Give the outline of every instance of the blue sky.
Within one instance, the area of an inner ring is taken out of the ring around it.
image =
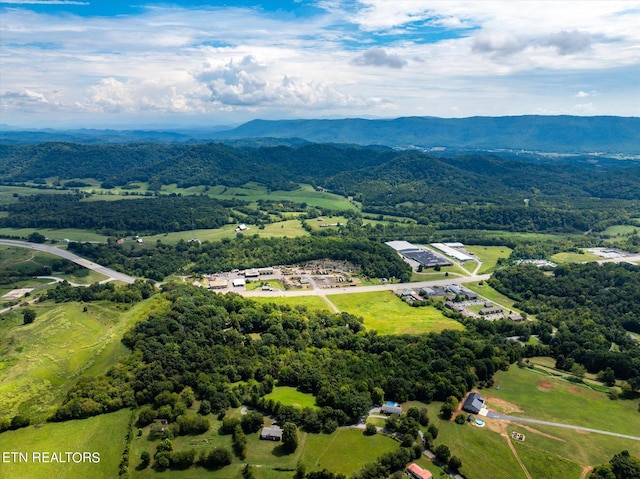
[[[416,115],[450,117],[551,114],[640,116],[640,1],[566,1],[392,0],[186,1],[162,2],[111,0],[0,0],[0,123],[19,126],[73,127],[198,126],[235,124],[257,118],[387,118]]]

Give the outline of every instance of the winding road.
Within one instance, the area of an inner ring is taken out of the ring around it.
[[[113,270],[98,264],[76,255],[70,252],[56,247],[43,244],[14,240],[0,239],[0,245],[15,247],[26,248],[52,254],[68,260],[104,275],[111,279],[131,284],[135,282],[136,278],[130,276]]]

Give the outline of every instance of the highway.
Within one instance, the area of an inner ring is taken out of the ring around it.
[[[60,249],[56,247],[43,244],[33,243],[23,241],[0,239],[0,245],[24,248],[45,252],[64,258],[77,264],[97,272],[106,276],[113,280],[121,281],[130,284],[135,282],[136,278],[130,276],[113,270],[98,264],[76,255],[68,251]]]

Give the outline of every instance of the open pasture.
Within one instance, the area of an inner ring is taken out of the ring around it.
[[[290,191],[270,191],[266,186],[255,183],[248,183],[240,187],[231,187],[217,186],[209,189],[205,194],[213,198],[228,199],[237,199],[245,201],[254,202],[259,200],[278,201],[288,201],[296,203],[305,203],[310,206],[314,206],[334,210],[356,210],[357,206],[344,197],[328,192],[315,190],[312,185],[304,184],[300,184],[298,188]]]
[[[194,231],[190,230],[146,236],[142,237],[144,241],[154,243],[159,240],[167,244],[173,244],[177,243],[181,240],[188,241],[195,239],[202,241],[219,241],[226,238],[229,239],[235,238],[240,232],[234,231],[238,224],[233,224],[214,229],[199,229]],[[248,224],[248,229],[240,233],[246,236],[251,236],[256,235],[267,238],[276,237],[295,237],[308,235],[309,233],[303,229],[299,220],[295,219],[291,219],[265,225],[263,229],[253,225]]]
[[[272,399],[275,403],[280,402],[282,405],[293,406],[301,409],[306,408],[317,408],[314,395],[304,393],[299,391],[295,388],[287,386],[278,386],[274,387],[273,391],[265,396],[265,400]]]
[[[122,335],[136,322],[144,318],[152,308],[162,307],[159,297],[153,297],[126,310],[108,303],[95,302],[88,304],[72,303],[54,304],[50,302],[37,303],[30,306],[38,315],[32,324],[24,325],[20,308],[5,314],[0,322],[0,413],[3,419],[10,418],[19,413],[30,417],[34,420],[42,420],[52,413],[61,402],[67,391],[82,374],[102,374],[128,351],[120,342]]]
[[[428,306],[416,308],[410,306],[390,291],[345,294],[333,295],[327,295],[339,310],[363,317],[365,327],[369,330],[376,330],[380,334],[416,334],[434,332],[439,332],[445,329],[451,329],[460,330],[465,329],[463,325],[446,317],[435,307]]]
[[[74,478],[111,479],[118,476],[118,467],[125,444],[125,439],[131,411],[125,409],[120,411],[90,418],[59,423],[46,423],[0,434],[0,452],[16,451],[26,453],[28,462],[13,461],[0,463],[0,477],[9,479],[16,478],[41,479],[64,478]],[[87,452],[99,454],[99,462],[42,462],[34,462],[33,454],[42,452],[63,454],[66,461],[66,452]]]
[[[614,225],[607,228],[603,231],[603,234],[609,236],[623,236],[632,234],[635,230],[637,233],[640,229],[637,225]]]
[[[550,260],[556,263],[577,263],[590,262],[602,260],[602,258],[594,254],[585,251],[580,253],[572,252],[562,252],[551,256]]]
[[[483,274],[491,272],[495,269],[497,262],[499,258],[508,258],[513,250],[506,246],[489,246],[465,245],[465,248],[468,252],[473,254],[482,261],[482,265],[478,273]]]

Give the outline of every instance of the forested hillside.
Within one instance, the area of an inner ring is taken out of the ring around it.
[[[123,341],[134,353],[104,376],[81,380],[55,415],[55,420],[85,417],[137,404],[171,405],[167,411],[170,421],[178,417],[176,401],[166,402],[160,398],[190,388],[199,399],[207,399],[213,411],[222,411],[240,404],[257,404],[260,397],[271,391],[275,380],[280,385],[291,385],[314,395],[319,406],[323,407],[323,420],[334,420],[338,424],[352,423],[383,397],[399,401],[416,400],[428,402],[453,396],[460,398],[479,380],[473,370],[479,365],[493,372],[506,368],[521,357],[522,347],[496,334],[487,335],[446,331],[441,334],[406,336],[379,336],[365,331],[359,318],[350,315],[258,304],[233,294],[219,295],[198,288],[169,285],[164,293],[171,306],[164,311],[153,314],[126,334]],[[318,416],[282,406],[277,413],[282,419],[315,431]],[[63,299],[66,285],[59,285],[53,294]]]
[[[182,145],[139,144],[94,146],[59,143],[0,147],[0,182],[7,185],[45,186],[72,190],[88,186],[81,179],[99,180],[102,188],[125,187],[135,181],[148,183],[144,195],[158,194],[163,185],[192,186],[239,186],[251,181],[265,185],[271,190],[294,190],[300,182],[356,198],[364,212],[408,217],[438,229],[495,229],[517,231],[581,232],[600,229],[640,216],[640,166],[635,162],[606,160],[600,164],[597,159],[569,158],[554,160],[528,156],[523,158],[482,155],[435,155],[417,152],[313,144],[297,148],[284,146],[252,148],[234,148],[220,144]],[[50,211],[33,207],[35,200],[20,199],[20,204],[7,207],[10,215],[2,220],[6,226],[22,225],[69,227],[75,222],[77,227],[125,231],[134,230],[163,232],[186,229],[187,209],[195,207],[189,202],[156,203],[165,213],[161,220],[146,218],[123,220],[122,205],[115,206],[68,203],[77,219],[62,218],[57,213],[67,207],[51,203]],[[211,202],[206,208],[218,211],[208,220],[197,218],[199,227],[220,223],[215,218],[222,218],[219,203]],[[140,211],[155,207],[136,203]],[[205,200],[199,200],[198,209],[205,207]],[[151,223],[161,221],[163,227]]]
[[[640,388],[640,349],[627,331],[640,332],[640,267],[627,264],[605,264],[587,263],[560,266],[554,269],[553,275],[547,275],[538,268],[528,265],[515,266],[496,271],[490,280],[491,286],[519,301],[517,306],[526,312],[536,315],[539,325],[541,342],[550,346],[550,352],[556,359],[558,367],[570,370],[574,363],[579,363],[592,373],[601,373],[609,368],[616,377],[628,380],[635,390]]]

